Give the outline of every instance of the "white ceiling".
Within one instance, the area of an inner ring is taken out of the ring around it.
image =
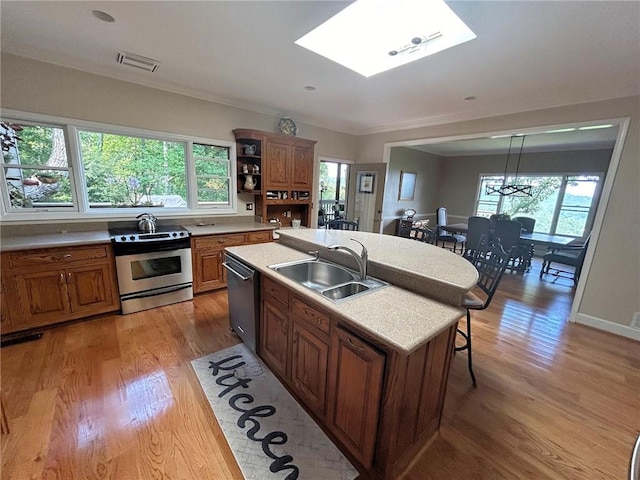
[[[269,114],[291,116],[297,121],[354,134],[365,134],[640,94],[640,3],[636,1],[497,1],[453,1],[448,4],[472,28],[478,39],[368,79],[294,44],[294,41],[351,3],[338,1],[163,1],[1,1],[0,6],[2,51]],[[123,50],[159,60],[162,64],[155,74],[116,64],[116,53]],[[91,14],[95,8],[116,17],[115,23],[101,22]],[[316,87],[315,92],[303,89],[308,84]],[[367,39],[353,38],[364,45]]]

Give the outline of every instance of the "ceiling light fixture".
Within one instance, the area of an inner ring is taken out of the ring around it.
[[[551,130],[544,131],[543,133],[550,133],[548,134],[555,133],[562,133],[574,131],[577,129],[575,127],[571,127],[569,128],[563,128]]]
[[[399,54],[414,53],[417,51],[428,42],[436,39],[442,37],[442,32],[437,32],[428,36],[414,37],[409,44],[404,45],[396,50],[392,50],[388,52],[388,55],[395,56]]]
[[[505,169],[503,177],[503,183],[499,185],[497,184],[487,184],[485,188],[485,195],[491,195],[510,196],[523,197],[532,196],[532,185],[518,184],[517,181],[521,157],[526,136],[523,135],[518,157],[513,183],[507,185],[507,173],[513,140],[516,136],[511,136],[505,165]]]
[[[590,130],[601,129],[609,128],[613,127],[613,124],[604,124],[602,125],[593,125],[580,127],[577,129],[582,131],[586,130]]]
[[[358,73],[367,77],[389,70],[476,38],[477,37],[443,0],[358,0],[310,32],[298,39],[295,43]]]

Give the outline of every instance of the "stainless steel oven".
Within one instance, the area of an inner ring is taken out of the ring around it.
[[[190,241],[189,232],[179,227],[164,227],[164,231],[158,231],[154,233],[141,233],[126,231],[112,231],[112,235],[122,312],[126,314],[173,303],[193,299],[193,280]]]

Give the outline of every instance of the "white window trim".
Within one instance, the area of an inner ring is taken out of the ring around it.
[[[237,200],[236,143],[231,141],[185,135],[81,120],[69,118],[6,109],[2,109],[0,116],[14,120],[56,126],[65,129],[69,169],[73,171],[73,184],[76,206],[73,210],[42,211],[36,208],[27,212],[19,211],[8,211],[1,201],[0,224],[22,224],[28,221],[38,223],[54,223],[62,220],[68,222],[78,221],[123,220],[130,220],[142,211],[138,208],[120,208],[115,211],[98,211],[89,208],[84,175],[84,169],[80,167],[80,148],[77,140],[78,130],[91,130],[109,134],[137,136],[151,139],[184,142],[187,150],[185,157],[186,179],[188,186],[187,208],[148,208],[157,218],[168,217],[195,217],[237,214]],[[193,143],[209,144],[229,148],[230,178],[229,192],[230,204],[222,206],[197,205],[197,191],[194,161],[191,154]]]
[[[592,204],[588,213],[585,225],[585,235],[588,235],[588,231],[592,228],[596,212],[599,204],[604,182],[606,181],[605,172],[547,172],[545,173],[533,173],[519,174],[518,177],[562,177],[563,180],[556,201],[550,227],[551,234],[561,236],[570,236],[555,233],[561,208],[563,196],[566,186],[566,177],[577,176],[598,176],[599,180],[593,196]],[[483,177],[505,177],[504,172],[500,173],[481,173],[479,174],[474,205],[474,215],[477,215],[480,199],[482,184]],[[503,196],[497,197],[497,213],[500,213],[503,202]],[[507,173],[506,177],[513,177],[514,173]]]

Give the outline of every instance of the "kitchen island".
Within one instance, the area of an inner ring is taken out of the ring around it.
[[[258,353],[274,372],[361,471],[372,478],[396,479],[431,441],[439,428],[458,320],[466,313],[459,305],[463,294],[475,285],[478,276],[472,265],[458,256],[440,248],[403,238],[360,232],[304,229],[280,231],[280,243],[274,243],[228,248],[227,252],[260,271],[261,284]],[[326,249],[329,245],[340,244],[359,251],[359,247],[351,238],[361,241],[369,251],[369,274],[390,284],[386,287],[336,303],[270,269],[270,265],[310,258],[309,251],[317,251],[321,258],[352,268],[356,266],[355,259],[346,252]]]

